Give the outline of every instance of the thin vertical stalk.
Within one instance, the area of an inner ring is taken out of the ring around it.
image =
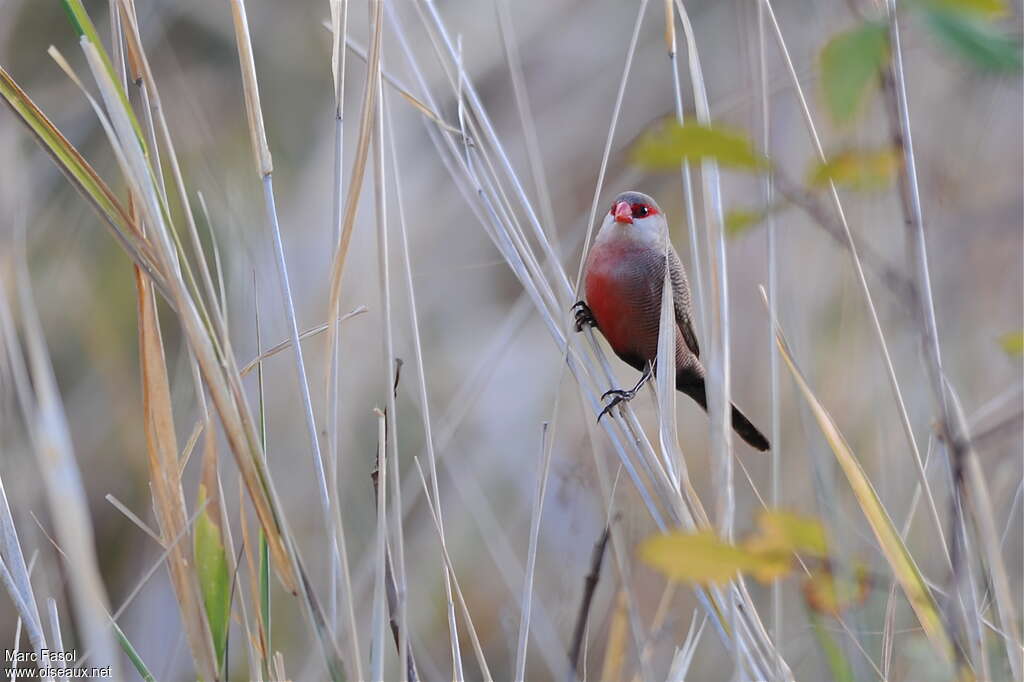
[[[378,254],[378,268],[383,318],[382,332],[383,336],[384,372],[388,417],[386,421],[387,456],[391,458],[393,519],[394,525],[394,571],[398,611],[400,672],[403,680],[407,678],[409,653],[408,646],[407,608],[404,551],[404,538],[402,518],[401,480],[398,456],[396,403],[395,398],[396,371],[392,322],[392,306],[386,201],[387,196],[385,175],[384,134],[384,111],[385,107],[380,69],[372,76],[376,81],[377,95],[376,122],[374,128],[374,191]],[[385,477],[383,484],[388,484]]]
[[[894,137],[897,144],[897,151],[902,152],[904,163],[898,175],[908,241],[911,247],[908,257],[912,258],[919,287],[915,291],[919,299],[920,313],[923,317],[922,342],[928,361],[926,365],[936,406],[943,418],[940,428],[949,436],[953,426],[949,421],[948,407],[942,385],[942,366],[933,296],[928,265],[923,213],[920,197],[907,96],[897,13],[894,0],[886,0],[889,15],[892,64],[886,81],[891,84],[890,99],[895,106],[891,108]]]
[[[1003,562],[1000,542],[992,510],[991,499],[979,459],[970,442],[970,434],[965,429],[961,434],[964,452],[960,455],[965,459],[965,496],[972,507],[975,524],[978,530],[979,543],[987,558],[989,578],[1001,627],[1000,635],[1003,640],[1013,678],[1017,682],[1021,680],[1024,669],[1024,649],[1021,645],[1014,599]],[[967,421],[958,397],[947,380],[946,386],[950,394],[949,403],[954,411],[960,427],[966,429]],[[979,621],[983,617],[978,609]],[[982,657],[987,653],[983,648]]]
[[[378,682],[383,681],[383,653],[385,645],[386,617],[385,581],[387,552],[387,518],[386,505],[387,501],[386,486],[388,468],[387,445],[387,425],[388,418],[381,410],[376,410],[378,422],[378,436],[377,463],[379,470],[379,477],[383,484],[377,486],[377,500],[376,539],[374,553],[376,569],[373,597],[373,614],[370,669],[371,680]]]
[[[770,503],[773,508],[777,508],[781,501],[782,474],[781,469],[781,411],[779,357],[771,326],[778,317],[778,276],[777,227],[774,213],[770,211],[767,217],[768,299],[769,309],[769,361],[771,417],[771,456]],[[762,155],[771,158],[771,114],[768,87],[767,50],[767,33],[764,4],[758,1],[756,9],[758,41],[758,85],[760,101],[761,145]],[[784,641],[782,632],[783,620],[782,581],[777,578],[772,584],[771,599],[772,621],[772,639],[779,645]],[[762,182],[762,196],[764,205],[771,206],[774,202],[774,185],[771,173],[765,173]],[[776,677],[781,678],[781,669],[776,668]]]
[[[708,312],[706,307],[700,254],[699,239],[690,163],[685,159],[680,165],[680,171],[686,217],[686,224],[690,250],[690,262],[696,314],[701,323],[700,329],[695,330],[702,346],[706,346],[706,331],[709,327]],[[675,12],[671,0],[666,0],[667,24],[666,36],[669,50],[668,54],[672,73],[674,101],[677,122],[682,125],[685,120],[677,49],[675,25]]]
[[[288,323],[293,353],[318,485],[325,531],[332,540],[328,569],[333,573],[340,571],[336,535],[341,530],[335,527],[323,458],[321,454],[289,278],[275,202],[273,186],[273,165],[265,131],[251,41],[244,0],[231,0],[231,8],[241,72],[248,124],[255,162],[262,181],[267,218],[270,224],[283,306]],[[333,679],[342,675],[334,632],[324,619],[300,563],[294,543],[289,542],[298,588],[324,654],[329,674]]]
[[[443,538],[444,532],[443,515],[441,510],[434,436],[425,372],[425,364],[419,327],[416,287],[413,280],[409,245],[396,143],[390,106],[385,111],[387,121],[398,218],[404,279],[409,298],[409,311],[418,390],[424,426],[425,446],[434,504],[440,532]],[[448,569],[445,564],[442,568],[451,643],[451,654],[457,678],[461,678],[461,654],[458,641],[458,629],[451,589],[451,579]]]
[[[348,52],[341,48],[347,33],[347,0],[342,8],[337,0],[330,0],[332,44],[331,64],[334,81],[335,110],[333,131],[334,143],[332,209],[332,242],[333,250],[337,249],[341,231],[341,203],[343,191],[343,154],[344,146],[343,103],[345,60]],[[337,492],[339,445],[338,423],[340,370],[340,342],[333,347],[334,355],[328,369],[329,377],[326,405],[327,453],[326,458],[327,482],[329,490]],[[338,575],[331,573],[328,609],[332,628],[338,628]],[[335,322],[334,336],[339,337],[340,329]],[[351,590],[346,588],[345,599],[350,600]]]
[[[343,167],[344,145],[344,103],[347,54],[344,45],[348,32],[348,0],[330,0],[332,39],[332,73],[334,80],[335,115],[334,120],[334,190],[332,200],[333,253],[341,248],[343,228],[343,212],[344,178]],[[340,502],[334,504],[335,533],[331,535],[332,551],[337,553],[340,566],[340,577],[332,571],[329,608],[331,625],[337,631],[339,578],[344,592],[350,658],[357,679],[362,679],[362,658],[356,621],[350,568]],[[333,331],[336,341],[330,348],[332,355],[328,370],[330,379],[327,394],[327,433],[328,441],[327,464],[329,489],[337,495],[339,459],[339,414],[341,349],[340,340],[340,321],[335,321]]]
[[[262,670],[265,677],[270,678],[270,656],[273,651],[269,564],[270,559],[266,536],[261,526],[258,531],[258,581],[259,599],[258,610],[261,620],[260,625],[263,633]],[[267,434],[263,362],[258,360],[256,368],[257,374],[257,399],[259,439],[262,447],[263,458],[267,459]],[[262,342],[260,324],[258,280],[254,271],[253,276],[255,337],[257,349],[257,359],[262,355]]]
[[[321,453],[299,332],[294,303],[277,212],[273,184],[273,164],[266,137],[244,0],[232,0],[231,5],[242,76],[247,116],[254,155],[263,187],[266,215],[271,231],[276,266],[284,311],[288,326],[306,425],[311,448],[326,533],[333,538],[336,532],[332,523],[331,502],[323,459]],[[332,543],[330,571],[335,574],[339,569],[336,545]]]
[[[944,375],[928,261],[923,212],[918,183],[897,9],[894,0],[886,0],[892,61],[883,74],[883,90],[886,97],[894,145],[904,158],[898,177],[907,243],[907,258],[917,281],[912,291],[927,375],[942,441],[952,446],[948,451],[953,472],[952,480],[955,514],[962,515],[961,485],[964,480],[964,458],[970,455],[967,424],[961,413],[950,410],[943,384]],[[966,519],[960,519],[957,525],[961,530],[961,544],[954,535],[948,539],[953,544],[948,553],[954,581],[953,589],[960,590],[958,558],[966,558]],[[981,613],[974,609],[974,661],[987,676],[987,657],[984,637],[986,629],[981,622]],[[1015,676],[1018,680],[1022,671],[1019,657],[1007,641],[1010,661]],[[969,600],[976,606],[973,581]],[[960,442],[968,442],[967,446],[957,447]],[[962,605],[963,597],[958,592],[957,596]]]
[[[718,530],[725,539],[732,539],[735,499],[729,413],[730,397],[730,347],[727,262],[725,249],[724,218],[718,164],[713,161],[706,160],[701,163],[709,268],[711,303],[709,307],[711,348],[707,365],[708,411],[711,423],[712,452],[716,463],[714,469]],[[692,24],[682,0],[676,0],[685,35],[697,118],[701,125],[711,125],[710,110]]]
[[[435,529],[441,542],[442,555],[452,577],[453,585],[463,617],[466,621],[468,633],[485,682],[494,682],[488,666],[463,593],[454,570],[451,558],[448,552],[446,543],[440,534],[440,529],[433,502],[426,505],[431,514]],[[430,491],[421,465],[418,459],[414,460],[425,496],[430,499]]]
[[[541,460],[534,500],[532,507],[527,559],[521,598],[521,615],[519,628],[514,677],[515,682],[525,682],[526,654],[529,635],[536,558],[542,512],[546,493],[552,453],[553,438],[548,437],[549,423],[542,425],[541,448]]]
[[[288,327],[307,429],[314,461],[315,470],[326,531],[331,537],[335,534],[331,521],[331,499],[328,489],[324,464],[320,449],[301,343],[299,337],[299,332],[277,213],[271,172],[266,172],[262,178],[266,212],[271,229],[275,259]],[[332,551],[331,572],[337,571],[336,554]]]

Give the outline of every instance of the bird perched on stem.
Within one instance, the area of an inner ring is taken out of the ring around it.
[[[625,362],[644,374],[631,390],[613,390],[606,392],[602,398],[613,397],[598,419],[619,403],[630,400],[652,376],[657,358],[662,295],[666,262],[669,268],[676,323],[675,344],[676,389],[694,399],[706,411],[707,405],[704,368],[699,359],[700,351],[692,320],[689,286],[683,265],[670,241],[666,219],[655,201],[645,194],[631,191],[618,195],[608,212],[587,257],[584,275],[585,301],[579,301],[573,307],[578,332],[586,325],[595,326],[601,331],[616,354]],[[753,448],[764,451],[771,447],[763,434],[733,405],[732,410],[732,427]]]

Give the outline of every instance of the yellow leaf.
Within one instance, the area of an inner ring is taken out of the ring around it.
[[[815,165],[809,175],[810,183],[815,186],[827,185],[830,181],[838,185],[861,191],[882,189],[890,184],[902,161],[900,156],[893,149],[885,148],[873,150],[849,149],[834,155],[826,162]]]
[[[828,553],[826,535],[822,524],[816,518],[776,509],[770,509],[761,511],[758,517],[759,533],[746,541],[745,546],[748,550],[762,552],[773,551],[787,553],[798,553],[816,557],[825,557]]]
[[[748,170],[763,170],[770,166],[768,160],[756,151],[753,144],[744,134],[723,128],[689,123],[681,125],[673,120],[660,125],[643,136],[633,149],[633,161],[639,165],[655,170],[664,170],[676,168],[684,161],[715,160],[722,166]]]
[[[990,18],[996,18],[1004,16],[1008,13],[1008,6],[1005,0],[918,0],[923,6],[968,13]]]
[[[654,536],[642,543],[639,550],[642,561],[674,580],[690,581],[702,584],[722,584],[735,577],[737,573],[748,573],[760,580],[766,582],[786,573],[790,567],[790,555],[773,552],[753,552],[723,541],[710,530],[694,533],[676,533]]]
[[[726,236],[731,237],[735,237],[743,233],[763,220],[765,216],[765,211],[754,211],[743,209],[735,209],[727,212],[725,216],[724,225]]]
[[[1005,352],[1011,356],[1019,356],[1024,355],[1024,330],[1020,331],[1007,333],[1000,337],[1000,344]]]

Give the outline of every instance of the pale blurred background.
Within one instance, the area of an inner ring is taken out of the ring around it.
[[[563,394],[538,552],[528,679],[549,679],[567,649],[591,553],[605,520],[582,408],[553,341],[438,159],[418,112],[392,92],[388,95],[395,122],[446,527],[452,557],[495,677],[508,680],[515,654],[521,584],[540,457],[541,426],[550,416],[559,385]],[[130,260],[6,108],[0,112],[0,222],[5,248],[24,229],[31,279],[90,499],[101,567],[113,605],[118,607],[159,554],[159,547],[103,499],[110,492],[152,524],[141,416],[134,288]],[[940,46],[911,18],[903,31],[910,105],[944,367],[970,418],[995,399],[1003,416],[1020,410],[1021,361],[1002,352],[998,338],[1022,327],[1022,90],[1019,75],[982,75]],[[140,24],[189,186],[206,197],[224,262],[233,342],[242,364],[256,355],[253,276],[258,282],[263,341],[269,346],[287,336],[263,203],[249,143],[229,8],[224,2],[140,0]],[[778,215],[779,312],[797,360],[863,463],[897,525],[903,525],[916,477],[867,311],[848,254],[798,210]],[[573,278],[637,3],[618,0],[512,3],[511,11],[555,218],[547,230],[561,244],[564,267]],[[248,8],[287,256],[302,329],[324,321],[330,268],[333,122],[327,1],[249,2]],[[342,330],[341,497],[361,619],[369,629],[374,511],[369,474],[376,446],[375,408],[385,402],[377,253],[368,179],[343,285],[342,308],[369,307]],[[405,288],[393,248],[396,354],[407,361],[398,397],[398,434],[409,508],[405,529],[413,645],[425,679],[448,677],[447,631],[436,536],[411,461],[424,445]],[[0,0],[0,62],[122,193],[105,137],[85,99],[45,53],[51,43],[86,74],[73,32],[57,2]],[[675,112],[661,3],[650,3],[632,70],[600,205],[625,188],[652,193],[666,212],[684,263],[691,263],[678,173],[648,176],[628,165],[628,145],[651,123]],[[785,506],[824,517],[847,553],[886,570],[820,431],[782,368],[781,496]],[[271,470],[316,585],[325,594],[327,558],[313,469],[290,353],[266,362]],[[756,4],[751,0],[689,1],[714,119],[759,135]],[[728,242],[734,398],[756,424],[770,426],[768,321],[757,286],[767,282],[765,225]],[[493,2],[438,1],[451,34],[461,36],[464,62],[529,193],[536,197]],[[854,23],[845,1],[781,0],[775,8],[827,148],[886,144],[889,130],[876,95],[858,124],[841,131],[828,123],[817,86],[816,56],[830,35]],[[60,597],[64,578],[35,519],[48,528],[47,507],[6,390],[0,467],[27,551],[38,550],[41,591]],[[121,625],[160,679],[190,680],[190,662],[166,573],[158,571],[123,616]],[[868,276],[914,429],[924,449],[934,417],[918,340],[906,309],[869,270]],[[1018,426],[981,448],[1013,591],[1019,604],[1023,566],[1020,500],[1022,439]],[[777,47],[768,39],[772,158],[793,180],[803,179],[815,154]],[[907,268],[902,214],[896,191],[842,195],[854,233],[899,270]],[[821,679],[827,674],[795,582],[786,582],[782,649],[799,679]],[[294,679],[319,679],[315,645],[295,603],[280,591],[275,596],[275,640]],[[688,399],[679,399],[680,440],[696,487],[712,510],[706,415]],[[394,2],[447,121],[458,118],[454,100],[410,2]],[[179,334],[168,317],[165,326],[181,442],[187,438],[197,413]],[[652,664],[662,677],[696,606],[689,588],[680,587],[653,650]],[[608,560],[590,619],[590,671],[599,668],[619,575]],[[920,507],[907,542],[927,577],[941,586],[947,578],[933,525]],[[878,656],[887,584],[847,618],[866,649]],[[900,602],[897,679],[929,654],[904,602]],[[693,666],[692,680],[730,679],[728,656],[709,628]],[[625,536],[636,543],[655,528],[625,476],[618,490]],[[630,555],[643,620],[650,622],[665,583]],[[724,174],[726,207],[761,206],[761,183],[750,175]],[[360,58],[349,54],[346,117],[354,141],[365,70]],[[323,428],[323,342],[306,343],[318,424]],[[738,443],[737,455],[763,496],[770,490],[769,460]],[[737,468],[737,531],[749,529],[760,504]],[[384,67],[410,85],[415,83],[390,33],[385,32]],[[928,469],[942,511],[948,509],[947,470],[936,460]],[[6,596],[0,598],[0,643],[13,642],[16,618]],[[356,1],[349,24],[356,41],[366,45],[366,7]],[[221,461],[228,500],[237,500],[237,474],[225,450]],[[646,425],[654,423],[653,403],[646,392],[634,404]],[[106,37],[107,2],[86,3]],[[186,472],[185,494],[195,496],[198,460]],[[622,385],[632,384],[636,373],[615,360]],[[754,596],[768,615],[768,590],[755,586]],[[464,640],[468,676],[478,675]],[[231,655],[244,678],[241,645]],[[600,456],[615,457],[602,439]]]

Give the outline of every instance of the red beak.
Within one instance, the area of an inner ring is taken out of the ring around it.
[[[633,222],[631,206],[626,201],[620,201],[615,205],[614,216],[616,222],[632,224]]]

